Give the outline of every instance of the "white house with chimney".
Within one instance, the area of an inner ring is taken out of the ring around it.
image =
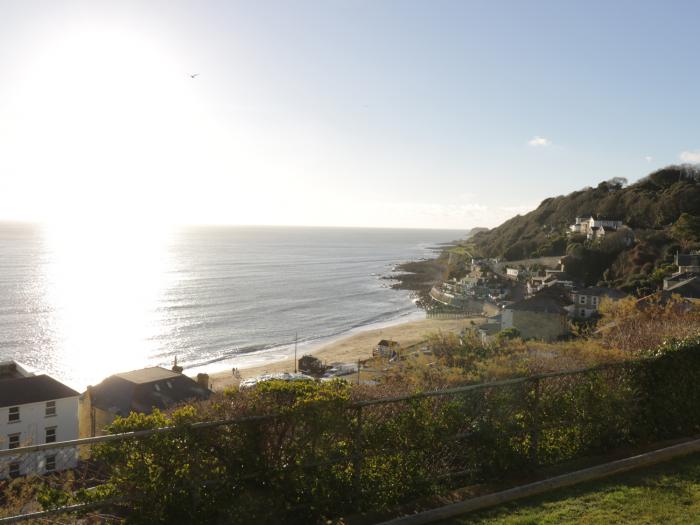
[[[623,226],[623,221],[617,218],[589,215],[591,216],[576,217],[574,224],[569,227],[570,231],[575,234],[585,234],[588,240],[592,240],[603,237],[607,232],[616,231]]]
[[[78,407],[79,393],[51,377],[43,374],[35,374],[15,361],[0,362],[0,450],[9,450],[25,446],[71,440],[79,438],[78,417]],[[0,456],[0,479],[5,479],[28,475],[39,475],[72,468],[77,465],[77,448],[71,447],[24,454]]]

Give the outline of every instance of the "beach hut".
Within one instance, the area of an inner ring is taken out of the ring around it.
[[[373,352],[373,357],[390,357],[396,354],[400,348],[400,344],[398,342],[391,340],[382,339],[375,348]]]

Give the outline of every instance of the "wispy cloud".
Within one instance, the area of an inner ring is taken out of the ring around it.
[[[532,147],[546,147],[551,145],[552,144],[551,140],[548,139],[540,136],[536,136],[534,137],[528,141],[528,145]]]
[[[413,227],[455,228],[461,229],[479,226],[484,227],[494,227],[516,215],[526,213],[537,207],[536,203],[525,204],[516,206],[492,205],[476,202],[477,197],[470,194],[464,194],[468,199],[457,198],[453,202],[385,201],[372,203],[371,209],[366,210],[369,217],[384,214],[397,220],[397,224]]]
[[[700,151],[684,151],[680,153],[680,158],[683,162],[692,163],[700,163]]]

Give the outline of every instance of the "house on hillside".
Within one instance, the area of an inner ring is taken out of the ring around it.
[[[696,273],[700,274],[700,253],[692,252],[688,254],[682,254],[676,253],[674,261],[678,268],[678,269],[675,275],[690,272]]]
[[[519,280],[518,279],[521,275],[523,273],[522,270],[515,268],[506,268],[506,274],[507,278],[515,280]]]
[[[586,215],[587,216],[576,217],[574,225],[569,226],[570,233],[586,235],[587,240],[593,240],[600,239],[605,236],[608,232],[616,231],[623,226],[623,222],[620,218],[602,216]]]
[[[628,295],[615,289],[601,287],[589,287],[573,290],[571,293],[573,303],[570,308],[570,316],[576,319],[586,319],[597,316],[600,303],[605,298],[616,301]]]
[[[574,282],[565,270],[565,265],[566,257],[560,258],[558,267],[544,270],[544,275],[535,275],[530,277],[526,284],[526,291],[528,297],[536,294],[541,291],[551,287],[563,287],[570,291],[574,288]]]
[[[566,299],[552,294],[542,292],[534,296],[511,304],[505,307],[501,316],[501,329],[516,328],[523,339],[539,339],[552,342],[568,333],[567,311],[564,307],[567,303]]]
[[[534,275],[526,282],[526,292],[527,296],[531,296],[535,294],[543,289],[550,283],[555,281],[555,277],[548,275]]]
[[[476,329],[476,331],[483,343],[486,344],[494,339],[501,330],[501,321],[502,317],[501,313],[487,318],[485,323],[479,325]]]
[[[118,416],[126,417],[132,412],[149,414],[156,408],[162,410],[190,400],[205,400],[212,394],[207,384],[201,384],[182,374],[160,367],[151,367],[113,375],[94,386],[90,386],[80,399],[80,431],[81,437],[100,435],[104,428]],[[208,384],[208,376],[202,374],[206,382]]]
[[[25,446],[77,439],[79,435],[78,418],[78,407],[79,393],[48,375],[41,374],[36,375],[15,361],[0,362],[0,445],[2,449],[13,449]],[[77,448],[71,447],[0,458],[0,479],[12,478],[27,475],[38,475],[73,468],[77,465]]]
[[[700,299],[700,274],[693,272],[682,272],[664,280],[663,293],[674,295],[676,294],[685,299],[691,299],[696,300]]]

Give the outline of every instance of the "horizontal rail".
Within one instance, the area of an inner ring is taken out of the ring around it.
[[[5,517],[0,517],[0,525],[16,523],[24,521],[47,518],[53,516],[64,514],[87,511],[100,508],[119,503],[121,501],[115,498],[114,499],[98,501],[86,503],[70,505],[41,511]]]
[[[220,420],[196,422],[181,426],[162,427],[142,430],[49,443],[31,445],[10,449],[0,450],[0,458],[50,450],[82,446],[128,439],[137,439],[157,434],[192,429],[201,429],[278,419],[286,416],[276,413],[271,414],[248,416]],[[522,384],[555,377],[572,376],[604,370],[654,359],[648,358],[635,361],[625,361],[569,371],[555,372],[477,384],[392,397],[357,401],[348,405],[347,409],[353,409],[376,405],[396,403],[433,397],[439,397]]]
[[[650,466],[700,451],[700,438],[668,447],[621,459],[572,472],[506,490],[477,497],[407,516],[400,517],[380,523],[379,525],[423,525],[462,516],[475,511],[550,492],[582,483],[624,473],[636,469]]]
[[[99,436],[56,442],[19,447],[12,449],[0,450],[0,458],[5,457],[9,457],[48,450],[82,446],[128,439],[136,439],[162,433],[192,429],[200,429],[216,427],[277,418],[278,414],[251,416],[222,420],[198,422],[182,426],[177,426],[163,427]]]

